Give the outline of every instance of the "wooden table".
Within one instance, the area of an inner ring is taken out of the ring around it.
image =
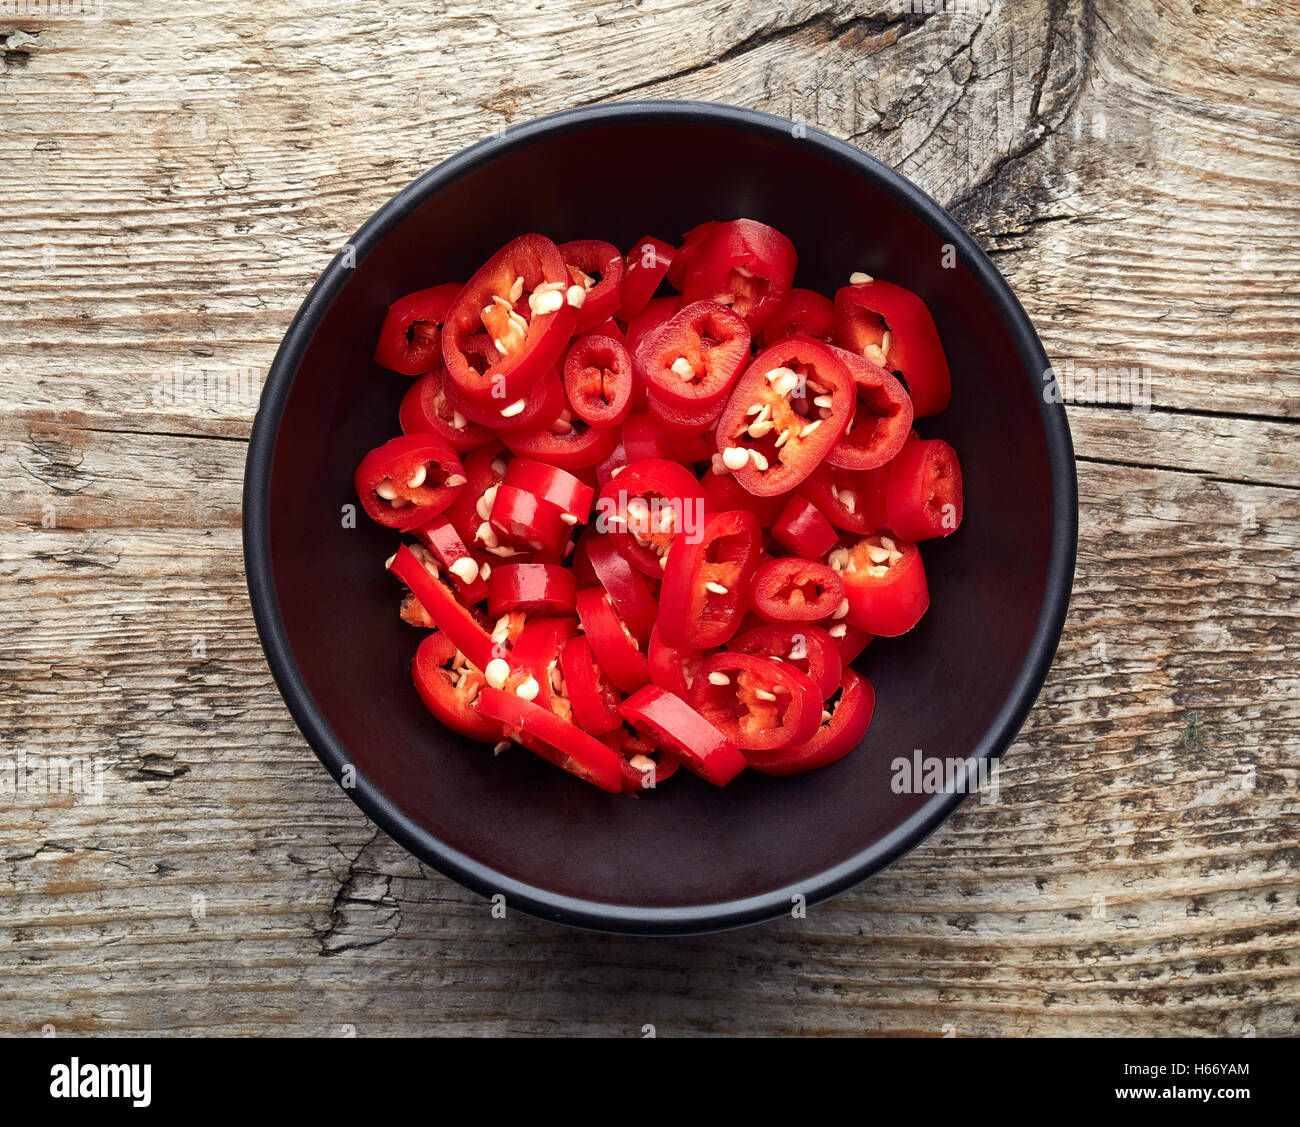
[[[1300,1032],[1297,578],[1300,382],[1297,8],[1287,0],[1023,0],[902,16],[893,2],[739,5],[720,0],[561,0],[485,5],[459,0],[136,3],[5,3],[0,180],[3,498],[0,508],[0,729],[0,1027],[4,1032],[383,1033],[733,1033],[1273,1035]],[[297,303],[352,230],[412,177],[477,137],[544,112],[624,96],[702,98],[772,110],[849,139],[919,182],[975,232],[1026,304],[1057,367],[1116,366],[1149,372],[1150,410],[1126,402],[1071,405],[1081,496],[1081,541],[1072,609],[1053,672],[1004,769],[999,803],[973,803],[900,864],[800,919],[685,941],[597,937],[509,916],[404,854],[341,795],[309,751],[274,688],[254,633],[241,565],[240,488],[256,390]],[[13,786],[20,754],[29,770],[59,758],[91,770],[79,793]]]

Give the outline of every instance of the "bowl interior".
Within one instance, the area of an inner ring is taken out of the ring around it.
[[[269,483],[270,564],[289,649],[311,698],[357,768],[410,821],[417,850],[425,834],[501,876],[547,893],[641,910],[697,908],[807,885],[895,832],[934,796],[893,792],[891,762],[898,756],[966,757],[974,751],[1022,675],[1043,604],[1053,533],[1052,476],[1035,372],[1028,371],[995,303],[963,262],[945,269],[945,237],[931,230],[889,190],[809,140],[716,120],[646,120],[578,124],[500,152],[419,200],[360,261],[325,309],[292,380],[275,443]],[[408,664],[422,634],[397,620],[398,586],[382,567],[398,538],[362,517],[346,528],[341,507],[355,502],[351,473],[365,451],[397,433],[397,406],[408,381],[375,366],[370,353],[387,304],[407,291],[465,277],[508,238],[535,229],[558,241],[596,236],[625,247],[647,232],[672,240],[703,219],[755,218],[787,232],[799,250],[797,284],[830,293],[858,269],[898,282],[924,295],[938,324],[953,370],[953,403],[943,415],[917,424],[923,436],[944,438],[959,451],[965,476],[965,519],[957,536],[923,546],[933,605],[920,626],[902,639],[875,641],[857,663],[878,689],[877,714],[863,746],[832,767],[788,779],[747,774],[722,791],[682,772],[659,791],[636,799],[607,796],[516,748],[500,757],[445,730],[425,711],[411,685]]]

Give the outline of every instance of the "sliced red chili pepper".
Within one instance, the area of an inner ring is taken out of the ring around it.
[[[574,635],[578,626],[577,620],[570,616],[527,618],[510,650],[508,662],[509,670],[502,681],[487,681],[497,687],[533,700],[567,721],[574,721],[574,713],[560,666],[560,654],[568,639]],[[519,616],[523,617],[527,612],[518,611]]]
[[[833,526],[845,531],[862,534],[888,526],[885,503],[889,465],[863,471],[846,470],[823,463],[799,486],[799,493],[811,500]]]
[[[494,618],[514,610],[522,611],[525,615],[554,616],[573,614],[575,610],[576,585],[571,570],[558,565],[539,563],[500,564],[493,568],[488,579],[488,615]]]
[[[625,344],[625,333],[623,328],[614,318],[608,318],[577,336],[605,336],[615,340],[621,344]]]
[[[467,607],[458,600],[449,587],[429,571],[410,549],[403,544],[389,562],[389,570],[408,587],[438,627],[469,660],[481,670],[486,670],[487,664],[497,653],[497,644]]]
[[[567,408],[562,377],[556,368],[536,379],[516,400],[503,397],[479,401],[450,380],[445,383],[444,392],[451,407],[469,420],[492,429],[505,440],[514,435],[522,435],[549,428],[562,418]]]
[[[673,647],[662,642],[657,625],[651,633],[648,649],[648,664],[651,681],[685,699],[689,692],[704,656],[703,651],[690,647]]]
[[[750,629],[732,639],[728,644],[730,651],[761,656],[788,663],[808,675],[818,687],[824,700],[835,691],[841,677],[843,663],[836,641],[824,627],[803,623],[772,623]]]
[[[499,443],[494,442],[468,453],[462,466],[468,482],[446,510],[446,516],[467,546],[476,547],[475,538],[480,525],[486,522],[494,495],[490,491],[503,480],[510,456]]]
[[[760,772],[781,776],[790,775],[829,765],[853,750],[860,744],[868,729],[874,712],[875,690],[866,678],[851,669],[845,670],[836,695],[827,702],[821,714],[822,721],[816,733],[803,744],[774,752],[750,752],[747,756],[750,765]]]
[[[440,336],[441,326],[452,303],[462,288],[459,283],[448,283],[405,295],[390,305],[380,332],[374,355],[375,361],[384,367],[407,376],[419,375],[441,367],[442,355]]]
[[[957,454],[950,445],[940,440],[922,440],[914,438],[906,443],[898,457],[890,464],[886,491],[889,528],[905,539],[915,541],[948,536],[960,525],[963,511],[962,479]]]
[[[655,685],[645,685],[619,706],[620,715],[640,731],[647,731],[663,746],[671,750],[690,771],[716,786],[724,786],[744,769],[747,762],[733,741],[678,696]]]
[[[742,376],[718,422],[716,443],[724,466],[732,471],[741,485],[759,497],[789,492],[809,476],[839,439],[851,415],[855,398],[854,384],[848,370],[830,348],[810,338],[790,338],[761,351]]]
[[[794,557],[781,557],[766,561],[753,571],[748,585],[750,606],[761,617],[769,621],[816,622],[830,617],[845,598],[844,582],[832,568],[823,563]]]
[[[747,750],[772,750],[798,744],[812,737],[819,725],[822,700],[819,688],[809,677],[790,665],[758,656],[724,651],[704,659],[687,701],[740,748]]]
[[[636,353],[641,343],[655,333],[672,317],[681,306],[681,299],[674,297],[653,298],[643,310],[628,322],[624,344],[633,362],[634,385],[632,397],[632,411],[643,412],[647,410],[647,373],[637,364]]]
[[[599,735],[619,729],[622,723],[618,710],[621,697],[613,683],[596,664],[589,641],[584,634],[575,634],[566,641],[560,653],[560,666],[575,721],[581,728],[593,735]]]
[[[634,794],[653,789],[677,772],[680,762],[672,753],[660,747],[643,733],[636,732],[624,725],[621,720],[618,729],[600,736],[602,741],[623,756],[624,792]]]
[[[642,645],[648,642],[659,612],[660,603],[645,575],[634,568],[628,560],[607,537],[593,528],[584,535],[585,555],[590,564],[595,581],[604,588],[624,622]]]
[[[827,629],[839,652],[842,665],[847,668],[864,651],[875,636],[844,621],[839,621],[828,627]]]
[[[501,739],[501,726],[484,717],[477,707],[478,697],[485,683],[482,671],[472,665],[444,633],[434,632],[421,641],[412,663],[412,677],[419,695],[430,712],[444,725],[469,738],[486,742],[495,742]]]
[[[805,289],[791,289],[779,310],[767,323],[761,335],[761,344],[766,347],[788,337],[805,336],[833,345],[836,341],[835,317],[833,302],[820,293]]]
[[[487,586],[481,574],[481,561],[468,549],[459,533],[444,514],[413,530],[414,534],[432,552],[441,568],[446,573],[457,596],[466,604],[478,603],[487,597]]]
[[[797,254],[791,241],[776,229],[750,219],[739,219],[720,224],[709,233],[686,266],[684,273],[683,300],[687,303],[703,300],[721,301],[747,321],[753,333],[759,333],[784,304],[792,283],[797,264]]]
[[[548,709],[513,693],[485,686],[480,695],[480,709],[485,716],[500,723],[507,733],[528,748],[554,764],[610,793],[619,793],[622,788],[622,757],[597,739],[564,720]]]
[[[761,533],[756,516],[745,510],[733,510],[708,517],[698,537],[680,536],[673,544],[667,559],[660,596],[663,610],[656,625],[662,640],[672,646],[706,648],[721,645],[738,631],[745,609],[747,580],[761,552]]]
[[[631,359],[622,343],[608,336],[586,335],[578,339],[569,351],[564,364],[564,379],[566,395],[573,410],[589,426],[602,428],[619,426],[630,412],[635,379]]]
[[[519,456],[547,463],[559,468],[574,472],[598,465],[608,457],[618,441],[618,431],[614,428],[594,428],[577,418],[558,422],[550,428],[524,434],[514,433],[501,435],[512,451]]]
[[[499,540],[535,551],[558,554],[569,536],[570,526],[563,520],[564,514],[559,507],[529,491],[511,485],[504,480],[495,490],[492,496],[489,521]],[[476,539],[491,548],[492,536],[476,532]]]
[[[828,557],[828,564],[842,576],[849,605],[848,622],[875,635],[891,637],[906,633],[921,619],[929,605],[928,587],[920,553],[914,543],[896,539],[886,531],[864,536],[851,547],[834,550]]]
[[[939,414],[947,405],[952,394],[949,368],[936,326],[926,305],[918,295],[892,283],[874,280],[841,288],[835,295],[836,324],[840,344],[901,377],[911,397],[917,418]]]
[[[567,517],[564,523],[571,526],[587,522],[595,495],[593,488],[573,474],[561,468],[523,457],[517,457],[510,463],[503,483],[531,493],[559,508]]]
[[[644,459],[630,463],[602,487],[597,499],[597,528],[608,535],[614,545],[637,570],[656,579],[662,575],[661,561],[681,531],[700,519],[703,507],[701,487],[689,469],[664,459]]]
[[[714,231],[723,224],[719,221],[707,221],[698,225],[685,233],[666,274],[668,282],[680,292],[684,288],[686,273],[700,248]]]
[[[444,439],[459,453],[463,454],[494,440],[491,431],[472,422],[452,406],[445,393],[446,376],[443,370],[439,368],[419,377],[406,392],[399,408],[399,424],[404,433],[433,433]]]
[[[857,390],[853,414],[841,438],[827,454],[827,460],[832,466],[860,470],[872,469],[885,464],[900,451],[911,429],[913,418],[913,405],[908,393],[892,374],[870,361],[850,351],[836,348],[835,352],[842,360],[853,378]]]
[[[450,380],[476,402],[488,407],[516,402],[556,364],[574,329],[579,313],[568,297],[573,287],[563,255],[553,242],[539,234],[527,234],[506,244],[467,282],[447,314],[442,335],[444,361]],[[464,348],[469,339],[486,329],[499,356],[481,372],[472,366]],[[526,297],[531,318],[516,312],[516,304]]]
[[[833,526],[815,505],[804,496],[798,494],[790,496],[772,528],[773,538],[792,555],[812,560],[819,560],[838,545],[838,534]]]
[[[646,373],[649,415],[668,433],[698,432],[716,419],[750,356],[750,330],[742,317],[713,301],[700,301],[685,306],[637,346],[636,363]]]
[[[624,267],[622,253],[612,244],[599,240],[578,240],[561,244],[558,248],[568,266],[571,280],[584,288],[585,296],[579,308],[574,332],[581,333],[610,318],[619,308]]]
[[[787,496],[757,497],[737,482],[731,472],[721,467],[720,456],[714,449],[713,456],[722,472],[708,471],[701,478],[706,514],[738,509],[743,509],[754,513],[762,527],[771,527],[782,512]]]
[[[406,531],[430,520],[447,509],[467,480],[462,464],[451,446],[434,434],[411,434],[392,439],[366,454],[354,473],[354,485],[365,512],[380,525]]]
[[[646,657],[639,648],[636,639],[616,611],[603,588],[589,588],[577,592],[576,605],[578,615],[597,662],[608,677],[623,692],[633,692],[650,680]]]
[[[647,234],[638,240],[628,252],[625,259],[618,315],[625,323],[642,311],[650,301],[667,273],[675,254],[674,246]]]

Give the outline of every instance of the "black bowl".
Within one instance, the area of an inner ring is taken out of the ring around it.
[[[994,266],[953,219],[914,185],[849,145],[782,119],[722,105],[634,101],[559,113],[475,144],[418,179],[379,210],[321,275],[291,325],[269,373],[253,430],[244,493],[245,552],[253,609],[268,661],[290,711],[325,766],[369,816],[416,856],[475,890],[538,917],[605,931],[651,934],[704,932],[743,925],[789,913],[796,896],[811,904],[858,883],[916,845],[960,804],[961,793],[894,793],[892,760],[914,755],[982,760],[1002,754],[1020,727],[1045,677],[1060,634],[1073,575],[1077,527],[1075,464],[1064,410],[1044,395],[1045,354],[1025,313]],[[625,247],[647,232],[671,240],[702,220],[742,216],[773,224],[792,238],[800,254],[797,284],[831,293],[859,269],[919,291],[932,309],[952,365],[952,406],[919,428],[956,446],[965,472],[965,523],[952,539],[923,545],[933,604],[921,624],[904,638],[875,641],[857,663],[878,689],[877,713],[862,747],[831,767],[786,779],[747,773],[720,791],[685,773],[639,799],[607,795],[517,748],[498,757],[444,729],[423,708],[408,675],[419,634],[396,617],[399,587],[382,567],[397,538],[364,518],[345,528],[354,468],[365,451],[397,433],[397,406],[408,381],[376,367],[370,356],[387,304],[406,292],[467,275],[507,239],[534,229],[558,241],[597,236]]]

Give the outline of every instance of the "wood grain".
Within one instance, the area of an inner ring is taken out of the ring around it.
[[[1300,1031],[1300,666],[1297,656],[1300,369],[1297,12],[1279,0],[1022,1],[903,16],[894,3],[797,2],[766,7],[660,0],[508,5],[195,1],[174,13],[106,0],[99,20],[36,11],[1,28],[0,211],[0,576],[0,771],[19,754],[83,759],[102,771],[103,794],[5,793],[0,809],[0,1032],[355,1033],[713,1033],[1293,1035]],[[547,111],[624,96],[704,98],[779,112],[847,138],[911,176],[952,210],[993,254],[1037,324],[1054,364],[1147,369],[1152,405],[1071,404],[1082,496],[1079,571],[1065,637],[1039,704],[1005,764],[997,803],[968,805],[921,848],[861,888],[796,918],[723,936],[668,941],[591,936],[508,915],[416,862],[370,825],[318,767],[275,692],[255,637],[243,580],[238,516],[245,445],[261,379],[300,297],[351,230],[417,173],[475,138]]]

